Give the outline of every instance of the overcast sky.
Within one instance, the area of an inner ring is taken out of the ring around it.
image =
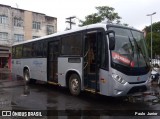
[[[65,19],[66,18],[71,16],[75,16],[79,19],[84,20],[85,16],[86,16],[92,13],[96,12],[95,6],[107,6],[115,8],[115,12],[116,12],[122,17],[121,21],[123,22],[121,23],[126,23],[133,27],[138,29],[141,30],[146,26],[150,25],[151,23],[151,17],[145,15],[155,12],[157,13],[152,17],[152,23],[160,21],[160,0],[0,0],[0,4],[4,4],[13,7],[21,9],[23,9],[36,12],[43,13],[49,16],[57,17],[58,22],[57,27],[58,25],[58,31],[63,31],[68,26]],[[78,26],[78,20],[75,20],[75,21]]]

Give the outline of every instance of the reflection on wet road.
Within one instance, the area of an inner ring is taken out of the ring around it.
[[[51,110],[47,112],[52,116],[59,115],[57,119],[61,118],[68,119],[75,117],[73,116],[85,115],[79,119],[87,119],[88,116],[93,117],[91,118],[97,119],[116,118],[116,117],[124,119],[125,118],[135,118],[137,119],[137,116],[133,116],[136,114],[141,114],[138,112],[142,112],[147,113],[152,111],[153,112],[158,112],[159,116],[160,114],[160,87],[156,84],[151,86],[149,91],[145,93],[123,98],[114,98],[97,95],[85,92],[84,92],[79,96],[77,97],[70,95],[69,91],[65,88],[61,88],[56,86],[46,84],[42,84],[38,83],[36,84],[24,85],[23,81],[22,80],[18,80],[12,79],[12,81],[0,80],[0,92],[1,96],[0,101],[0,109],[3,110]],[[139,119],[140,118],[157,119],[160,117],[158,116],[138,116]],[[71,116],[72,115],[71,117],[65,115],[68,110]]]

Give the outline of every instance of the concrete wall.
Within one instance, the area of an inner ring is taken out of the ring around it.
[[[24,29],[25,35],[24,36],[25,40],[30,39],[32,39],[32,12],[28,11],[25,11],[24,14]]]
[[[25,26],[24,28],[24,22],[20,23],[22,24],[22,27],[20,27],[14,26],[14,18],[21,19],[24,21],[25,15],[24,17],[24,12],[26,11],[12,8],[11,13],[12,11],[12,26],[11,24],[12,30],[13,28],[11,35],[12,33],[12,38],[14,43],[14,34],[20,34],[24,35],[25,29],[24,30]]]
[[[8,39],[3,41],[1,39],[0,41],[0,45],[7,45],[11,46],[12,43],[13,45],[14,39],[14,34],[19,34],[24,35],[24,40],[32,39],[33,36],[39,36],[39,37],[43,36],[48,35],[47,29],[47,25],[50,25],[54,27],[53,33],[57,32],[57,18],[49,16],[46,16],[45,14],[29,11],[21,9],[13,8],[11,6],[1,5],[0,3],[0,15],[4,15],[8,17],[8,23],[6,24],[0,24],[0,32],[4,32],[8,33]],[[18,27],[14,26],[14,18],[19,18],[23,20],[23,27]],[[32,23],[33,21],[40,22],[41,24],[41,29],[32,29]]]
[[[24,40],[27,40],[32,39],[33,36],[37,36],[39,37],[43,36],[48,35],[47,29],[47,25],[55,26],[54,27],[53,33],[57,32],[57,18],[48,16],[44,15],[46,14],[38,13],[21,9],[13,8],[10,6],[0,4],[0,15],[3,16],[7,16],[7,23],[5,24],[0,23],[0,32],[3,32],[8,33],[8,38],[2,39],[1,37],[0,40],[0,49],[1,49],[0,53],[0,57],[1,61],[3,61],[4,58],[5,60],[7,56],[8,58],[8,65],[10,69],[11,63],[11,46],[14,42],[14,34],[17,34],[24,35]],[[33,21],[40,22],[41,24],[41,28],[39,29],[33,29],[32,26]],[[21,19],[22,21],[22,26],[14,26],[14,18]],[[9,49],[8,51],[5,49]],[[2,65],[3,62],[1,62]]]
[[[46,35],[44,23],[45,23],[45,15],[44,14],[34,13],[35,12],[32,13],[33,21],[40,22],[41,26],[41,28],[39,29],[32,29],[32,36],[45,36]]]
[[[7,24],[0,24],[0,32],[4,32],[8,33],[8,39],[0,39],[0,45],[5,45],[6,46],[11,45],[12,41],[11,39],[12,37],[11,33],[12,29],[11,26],[12,22],[11,11],[11,7],[10,6],[6,6],[0,5],[0,15],[3,15],[8,17],[7,22]]]

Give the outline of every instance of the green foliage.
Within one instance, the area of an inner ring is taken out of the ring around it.
[[[85,17],[86,20],[85,21],[81,21],[83,27],[84,26],[90,24],[98,23],[101,22],[102,18],[96,13],[89,15]]]
[[[123,23],[124,26],[130,26],[126,23]]]
[[[156,22],[152,24],[152,32],[160,33],[160,21],[158,22]],[[151,32],[151,24],[150,26],[146,26],[145,29],[145,30],[147,33]]]
[[[155,32],[152,32],[152,53],[153,57],[156,55],[160,55],[160,34]],[[151,32],[149,32],[148,34],[147,32],[146,39],[147,45],[149,53],[149,57],[151,53]]]
[[[96,7],[97,13],[95,13],[88,15],[85,17],[85,21],[81,21],[82,24],[80,25],[83,26],[87,25],[101,22],[107,18],[109,21],[117,21],[115,22],[120,23],[120,21],[121,17],[117,14],[119,13],[114,12],[115,9],[111,7],[107,6],[98,6],[100,7]]]
[[[152,56],[155,57],[156,55],[160,55],[160,22],[156,22],[152,24]],[[146,36],[146,40],[148,48],[149,53],[149,57],[151,53],[151,25],[146,27],[145,26]]]
[[[118,20],[122,18],[118,15],[119,14],[114,12],[115,9],[111,7],[105,6],[100,6],[95,8],[98,10],[98,13],[102,20],[104,20],[106,18],[110,20],[111,21]]]

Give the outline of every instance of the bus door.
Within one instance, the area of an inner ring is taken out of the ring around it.
[[[101,41],[101,32],[93,31],[91,32],[87,32],[89,33],[85,34],[84,49],[84,62],[83,66],[84,76],[84,84],[85,90],[93,91],[95,92],[99,91],[99,72],[101,56],[99,55],[101,55],[100,51],[101,43],[102,39]]]
[[[49,43],[48,47],[49,45],[48,52],[49,50],[48,55],[48,81],[51,82],[58,83],[58,78],[57,74],[58,70],[57,71],[58,67],[58,63],[59,49],[59,41],[52,41],[54,42],[49,42]]]

